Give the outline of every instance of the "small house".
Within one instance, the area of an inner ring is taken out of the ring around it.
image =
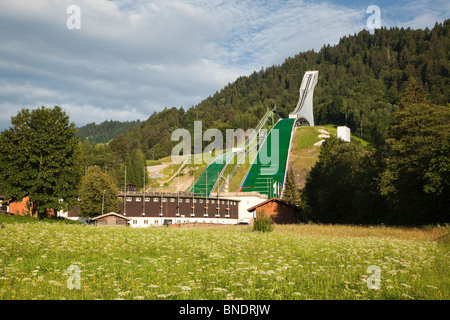
[[[128,226],[128,222],[132,220],[132,219],[114,212],[110,212],[110,213],[105,214],[95,217],[91,219],[95,224],[97,226],[121,226],[126,227]]]
[[[278,198],[274,197],[247,209],[250,212],[254,212],[254,218],[257,210],[264,210],[268,216],[272,218],[275,223],[280,224],[287,224],[298,223],[300,219],[301,208],[287,202]]]

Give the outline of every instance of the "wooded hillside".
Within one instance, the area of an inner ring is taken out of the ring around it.
[[[308,51],[286,59],[284,63],[255,72],[249,76],[241,77],[195,106],[188,109],[182,108],[166,108],[161,112],[152,114],[149,118],[120,137],[129,152],[133,149],[141,149],[147,158],[161,158],[169,155],[176,142],[170,142],[171,133],[177,128],[193,129],[193,121],[202,120],[204,130],[215,127],[223,131],[228,128],[253,128],[268,108],[276,107],[280,114],[286,116],[296,105],[299,95],[299,88],[305,70],[319,70],[319,80],[314,93],[314,111],[316,125],[331,123],[338,125],[347,125],[365,139],[375,144],[381,143],[385,140],[387,127],[411,76],[416,77],[420,82],[428,96],[428,100],[436,104],[444,104],[450,100],[449,76],[450,72],[450,41],[449,37],[450,19],[440,24],[436,23],[432,30],[415,30],[399,28],[377,29],[373,35],[364,30],[355,35],[343,37],[336,46],[324,45],[319,52]]]

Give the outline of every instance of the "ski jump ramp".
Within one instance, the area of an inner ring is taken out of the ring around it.
[[[254,162],[250,168],[243,183],[240,188],[240,192],[251,192],[256,191],[262,194],[266,194],[270,197],[281,197],[288,167],[290,146],[295,128],[301,126],[314,126],[313,107],[313,92],[318,80],[318,71],[307,71],[304,75],[299,91],[300,95],[297,105],[293,112],[289,114],[289,119],[282,119],[277,122],[268,134],[259,150]],[[200,193],[204,196],[208,196],[220,182],[223,173],[229,160],[232,160],[237,153],[236,151],[231,151],[218,156],[203,172],[191,188],[191,192]],[[243,151],[246,149],[267,120],[269,115],[275,111],[270,110],[265,115],[256,129],[253,136],[248,139],[242,147]]]
[[[282,197],[284,185],[288,168],[290,147],[295,128],[301,126],[314,126],[313,105],[313,92],[318,80],[318,71],[307,71],[304,75],[299,91],[300,95],[297,105],[293,112],[289,114],[289,119],[280,119],[270,132],[259,152],[247,175],[245,180],[240,189],[240,192],[249,192],[256,191],[262,194],[267,194],[269,198],[274,197]],[[267,154],[271,154],[270,150],[277,153],[270,163],[264,164],[258,161],[261,157],[260,153]],[[276,138],[272,139],[273,134]]]
[[[298,102],[296,107],[293,112],[289,114],[289,119],[296,119],[294,125],[295,127],[304,126],[314,126],[313,105],[313,96],[314,88],[317,83],[318,79],[318,71],[307,71],[304,75],[299,91],[300,93]]]

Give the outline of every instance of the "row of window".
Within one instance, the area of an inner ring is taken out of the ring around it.
[[[200,221],[195,220],[189,221],[191,220],[183,220],[179,222],[183,223],[198,222]],[[171,218],[169,221],[165,220],[164,223],[164,224],[168,224],[172,223],[172,222]],[[149,220],[145,220],[144,219],[143,224],[149,224]],[[152,221],[153,224],[159,224],[159,221],[157,220]],[[138,224],[138,222],[137,220],[133,220],[133,224]],[[206,223],[207,223],[211,221],[204,220],[201,222]],[[216,223],[219,223],[219,220],[217,220]]]
[[[205,204],[206,203],[210,203],[215,204],[217,201],[217,204],[225,204],[236,205],[236,201],[220,200],[211,200],[205,199]],[[164,198],[154,197],[152,202],[160,202],[158,201],[167,202],[168,198]],[[192,203],[197,203],[197,200],[198,200],[199,203],[203,203],[204,201],[203,199],[192,199]],[[136,202],[141,202],[143,198],[139,197],[134,198]],[[126,199],[128,203],[129,202],[133,201],[133,197],[127,197]],[[150,202],[152,198],[148,197],[145,197],[145,202]],[[170,203],[171,202],[176,202],[176,198],[169,198]],[[184,198],[185,203],[190,203],[191,199],[187,198],[185,200]],[[178,201],[180,203],[184,202],[182,198],[179,198]],[[123,199],[123,197],[119,197],[119,199]]]

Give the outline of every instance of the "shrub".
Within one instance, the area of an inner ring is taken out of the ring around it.
[[[253,229],[253,231],[269,232],[273,231],[274,227],[274,223],[271,217],[263,210],[257,210],[256,213],[256,218],[254,222]]]

